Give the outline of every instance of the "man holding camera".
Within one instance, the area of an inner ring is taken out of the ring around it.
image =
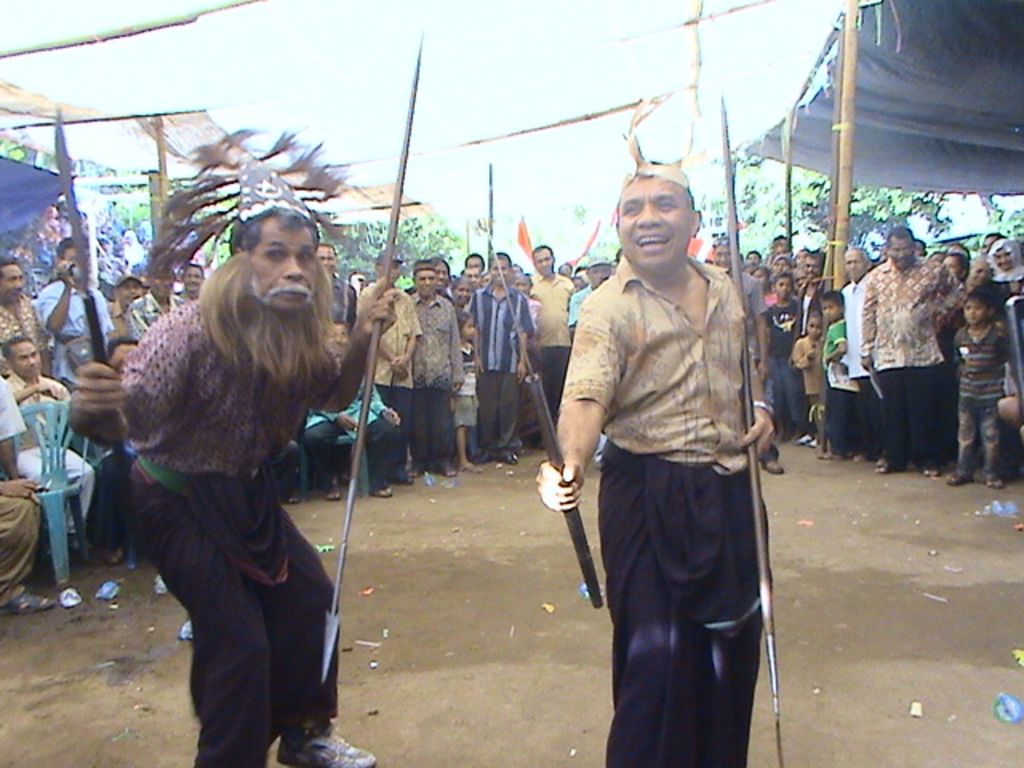
[[[74,284],[76,250],[71,239],[67,237],[58,244],[56,262],[56,279],[43,289],[35,301],[35,307],[41,322],[55,340],[52,368],[53,377],[72,387],[75,382],[75,366],[87,359],[89,347],[88,337],[89,333],[83,297]],[[106,300],[96,288],[90,288],[95,300],[100,325],[104,336],[108,336],[113,328]],[[79,358],[79,354],[86,356]]]

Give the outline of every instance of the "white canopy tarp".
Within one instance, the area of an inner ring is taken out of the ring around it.
[[[349,165],[352,183],[375,186],[393,181],[417,43],[424,36],[423,70],[407,182],[408,194],[456,220],[487,216],[487,165],[494,163],[497,216],[526,218],[536,239],[557,222],[608,217],[629,163],[622,139],[632,110],[573,124],[572,119],[664,93],[677,93],[642,127],[642,148],[653,159],[676,159],[681,153],[682,134],[693,118],[690,105],[692,27],[680,26],[691,17],[691,3],[656,0],[525,0],[515,3],[477,3],[464,0],[371,3],[328,0],[268,0],[204,16],[190,24],[90,45],[0,59],[0,80],[92,114],[129,115],[191,111],[204,112],[224,131],[251,128],[267,131],[269,141],[283,130],[296,130],[308,144],[323,142],[330,162]],[[838,0],[704,0],[701,16],[713,18],[698,25],[700,41],[699,97],[703,115],[697,118],[694,149],[719,157],[718,98],[724,92],[729,105],[734,143],[752,139],[774,123],[795,100],[805,77],[840,9]],[[9,25],[0,32],[0,53],[200,10],[208,4],[178,0],[90,3],[73,0],[37,0],[32,11],[47,24]],[[142,144],[112,126],[69,125],[71,153],[126,171],[154,168]],[[704,171],[691,171],[699,194],[701,185],[721,189],[720,170]],[[467,143],[552,124],[562,127],[462,148]],[[0,112],[0,129],[39,120]],[[50,143],[44,127],[24,129],[40,145]]]

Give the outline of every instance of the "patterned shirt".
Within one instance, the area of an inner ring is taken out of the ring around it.
[[[26,295],[21,295],[16,306],[11,308],[0,304],[0,345],[18,336],[23,336],[33,341],[41,352],[45,350],[45,337],[31,300]],[[5,359],[0,358],[0,375],[7,375],[10,369]]]
[[[917,261],[902,273],[888,260],[868,274],[862,318],[861,354],[872,358],[874,367],[879,370],[931,366],[943,361],[936,335],[937,321],[956,306],[961,290],[939,260]]]
[[[556,274],[549,278],[538,277],[535,281],[532,290],[532,296],[540,302],[541,308],[537,323],[538,329],[538,342],[541,347],[567,347],[571,346],[568,317],[569,301],[575,290],[572,280],[562,275]]]
[[[70,401],[71,396],[69,391],[64,385],[57,381],[44,376],[40,376],[40,381],[48,384],[58,393],[59,397],[54,397],[48,392],[37,392],[18,401],[17,397],[18,393],[28,388],[28,384],[16,374],[12,372],[7,378],[7,383],[19,406],[49,402],[63,402]],[[28,429],[22,438],[20,447],[22,451],[37,447],[34,429]],[[40,422],[43,416],[39,416]]]
[[[227,364],[204,330],[198,302],[192,302],[161,318],[141,340],[139,346],[127,359],[122,381],[128,398],[125,406],[130,442],[142,457],[169,469],[185,473],[220,473],[235,476],[250,472],[297,434],[310,408],[323,408],[337,389],[341,373],[340,360],[329,375],[323,376],[315,390],[282,392],[267,385],[264,377],[240,373]]]
[[[459,327],[454,307],[450,301],[435,294],[428,302],[417,296],[414,300],[422,335],[417,342],[413,359],[413,387],[428,387],[451,391],[460,385],[463,377]]]
[[[410,338],[421,336],[422,332],[413,298],[398,290],[394,304],[395,322],[380,338],[380,349],[382,353],[378,359],[375,375],[375,384],[379,386],[395,386],[409,388],[413,387],[412,368],[412,361],[410,360],[404,373],[397,373],[390,360],[405,353]],[[376,284],[371,284],[360,294],[359,301],[366,301],[365,297],[373,294],[369,289]]]
[[[682,309],[636,275],[625,260],[613,276],[587,299],[579,318],[562,400],[594,400],[606,409],[605,435],[618,446],[636,454],[657,454],[663,459],[693,465],[709,465],[723,473],[734,473],[746,468],[746,453],[737,444],[744,431],[740,397],[743,381],[741,367],[744,339],[743,307],[729,277],[721,270],[690,261],[699,276],[708,282],[706,325],[703,334],[693,327]]]
[[[166,314],[155,297],[151,293],[147,293],[132,302],[127,311],[125,325],[129,336],[134,339],[139,340],[159,318]],[[169,313],[186,302],[180,297],[172,294],[169,298]]]
[[[956,333],[955,340],[956,356],[959,363],[959,396],[975,400],[996,401],[1004,395],[1004,381],[1009,352],[1008,338],[1005,331],[994,322],[982,339],[975,339],[967,327],[962,328]]]
[[[535,332],[527,301],[519,291],[514,290],[498,299],[489,285],[476,291],[471,300],[468,311],[473,315],[478,334],[477,351],[481,361],[483,370],[516,373],[519,355],[519,345],[512,313],[514,311],[521,330],[528,335]]]

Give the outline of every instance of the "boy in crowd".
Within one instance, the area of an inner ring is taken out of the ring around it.
[[[984,471],[985,483],[989,488],[998,489],[1005,485],[996,472],[999,440],[997,404],[1004,393],[1003,384],[1008,353],[1007,336],[1001,325],[994,321],[997,303],[996,297],[983,289],[976,289],[968,294],[963,309],[966,325],[958,331],[955,340],[956,355],[959,365],[958,445],[959,451],[956,472],[947,479],[948,485],[957,486],[972,482],[976,458],[976,435],[980,431],[984,457]]]
[[[780,273],[772,280],[777,302],[764,313],[769,335],[768,352],[768,379],[770,383],[778,433],[783,437],[791,434],[796,425],[803,424],[805,411],[801,373],[791,366],[790,361],[796,336],[795,331],[800,309],[798,302],[793,297],[793,277],[788,273]]]
[[[802,372],[807,409],[806,427],[803,435],[796,440],[796,444],[817,448],[817,415],[824,383],[824,370],[821,364],[823,343],[823,323],[821,315],[813,314],[808,318],[806,334],[795,342],[791,358],[792,365]]]
[[[476,332],[473,317],[470,313],[463,311],[458,314],[461,342],[460,346],[464,376],[462,384],[454,396],[453,406],[458,468],[460,472],[466,471],[477,472],[481,471],[471,462],[469,455],[470,433],[477,425],[476,370],[475,344]]]
[[[856,384],[851,382],[848,369],[842,361],[848,349],[846,322],[844,315],[845,304],[843,294],[838,291],[827,291],[821,298],[822,312],[827,328],[823,350],[823,363],[826,374],[826,401],[825,405],[826,431],[829,449],[821,458],[846,459],[850,457],[848,423],[855,406]]]

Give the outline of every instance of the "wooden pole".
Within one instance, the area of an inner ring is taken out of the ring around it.
[[[783,127],[783,145],[785,168],[785,232],[790,249],[792,251],[793,231],[792,173],[793,169],[792,156],[792,137],[793,121],[795,114],[791,109],[785,119]]]
[[[160,224],[169,193],[169,187],[166,138],[164,128],[163,118],[159,116],[153,119],[153,126],[156,142],[158,161],[158,170],[156,174],[150,174],[151,218],[154,240],[159,234]]]
[[[833,241],[831,273],[834,279],[833,285],[836,289],[842,285],[844,257],[850,234],[850,210],[853,188],[854,136],[858,47],[858,28],[859,0],[846,0],[846,7],[843,30],[842,71],[842,86],[838,96],[841,104],[838,132],[838,160],[835,217],[836,221]]]
[[[488,225],[487,242],[488,262],[487,267],[490,268],[494,255],[493,234],[494,236],[494,179],[493,164],[489,164],[488,169]]]

